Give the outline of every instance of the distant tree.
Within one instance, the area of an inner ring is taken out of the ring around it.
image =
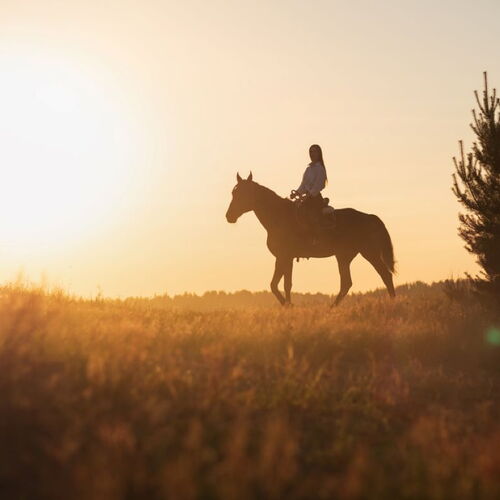
[[[497,97],[495,88],[491,93],[488,88],[487,73],[484,72],[484,88],[481,100],[476,90],[474,94],[480,111],[472,110],[473,120],[471,127],[476,136],[476,140],[473,144],[472,151],[464,155],[463,141],[459,141],[460,149],[460,159],[453,158],[456,169],[453,179],[453,192],[467,211],[459,215],[460,222],[459,233],[465,242],[467,250],[476,255],[481,271],[477,277],[470,277],[478,291],[485,292],[492,296],[496,302],[500,305],[500,101]]]

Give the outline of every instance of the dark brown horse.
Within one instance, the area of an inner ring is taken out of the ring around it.
[[[282,305],[291,304],[291,296],[293,259],[299,257],[311,257],[322,258],[336,255],[341,281],[340,291],[334,303],[335,306],[345,297],[351,286],[350,263],[358,253],[370,262],[381,277],[391,297],[395,296],[392,274],[394,273],[394,259],[392,243],[388,231],[383,223],[377,216],[360,212],[351,208],[335,210],[336,226],[314,245],[305,235],[297,215],[297,207],[291,200],[280,197],[271,190],[254,182],[251,173],[247,179],[242,179],[237,173],[237,183],[232,192],[232,200],[226,214],[227,221],[234,224],[243,213],[253,211],[268,233],[267,244],[270,251],[276,258],[274,274],[271,283],[271,290]],[[277,287],[284,276],[285,298]]]

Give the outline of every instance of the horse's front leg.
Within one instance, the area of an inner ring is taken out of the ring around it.
[[[285,259],[283,264],[284,270],[284,278],[285,300],[286,300],[285,305],[291,305],[291,292],[292,284],[293,262],[293,258],[289,259]]]
[[[278,286],[281,279],[285,272],[285,267],[283,259],[277,257],[275,263],[275,268],[272,280],[270,285],[272,293],[274,294],[279,301],[281,305],[285,305],[286,302],[284,297],[279,290]]]

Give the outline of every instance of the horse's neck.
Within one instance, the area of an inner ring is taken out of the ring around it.
[[[254,212],[261,223],[267,231],[271,231],[282,223],[286,213],[286,209],[288,204],[287,200],[280,197],[272,191],[266,188],[260,187],[256,194]]]

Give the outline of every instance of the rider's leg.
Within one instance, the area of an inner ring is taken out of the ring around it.
[[[309,207],[308,205],[309,213],[309,222],[311,230],[313,240],[313,244],[317,243],[321,235],[321,221],[323,205],[323,199],[320,193],[318,195],[309,198]]]

